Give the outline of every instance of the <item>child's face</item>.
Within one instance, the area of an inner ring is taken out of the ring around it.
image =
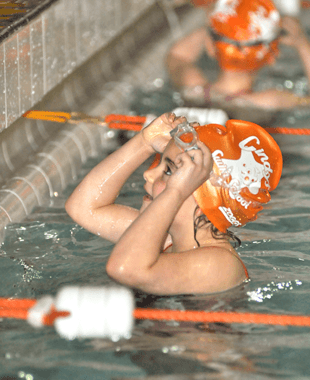
[[[147,194],[143,198],[143,203],[140,212],[144,211],[147,206],[160,194],[165,190],[168,181],[170,177],[174,174],[177,169],[175,164],[175,160],[178,154],[180,154],[182,151],[175,143],[172,138],[162,155],[159,163],[156,167],[149,169],[144,172],[145,185],[144,186]],[[195,205],[194,197],[193,196],[184,202],[184,204],[190,203],[190,201]]]
[[[166,184],[170,177],[176,170],[175,159],[177,155],[181,152],[181,149],[177,147],[173,140],[171,140],[162,155],[159,163],[156,167],[149,169],[144,172],[144,178],[146,182],[144,187],[146,191],[149,196],[149,201],[154,199],[166,188]]]
[[[216,42],[216,52],[217,58],[222,69],[226,70],[249,71],[255,71],[268,64],[273,64],[278,54],[278,40],[275,40],[269,44],[261,44],[256,46],[240,47],[235,46],[222,41]]]

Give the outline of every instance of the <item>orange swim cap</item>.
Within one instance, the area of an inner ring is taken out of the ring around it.
[[[194,196],[199,206],[203,212],[217,229],[224,233],[231,226],[240,227],[257,218],[257,214],[263,207],[261,205],[270,201],[270,191],[274,190],[278,184],[282,171],[282,155],[278,145],[268,132],[258,125],[250,122],[238,120],[228,120],[225,127],[221,125],[211,124],[194,128],[200,139],[211,151],[214,162],[213,170],[209,179],[194,192]]]
[[[278,53],[278,43],[277,39],[280,31],[280,15],[276,8],[271,0],[218,0],[215,5],[215,8],[210,17],[210,32],[214,39],[217,50],[217,57],[220,67],[227,70],[236,70],[249,71],[256,70],[265,65],[273,62],[275,57]]]

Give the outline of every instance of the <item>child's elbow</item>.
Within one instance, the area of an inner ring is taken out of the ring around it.
[[[118,282],[123,284],[130,285],[129,282],[131,283],[133,279],[132,272],[122,264],[118,263],[114,260],[109,259],[106,266],[106,271],[109,277]]]
[[[134,268],[130,268],[123,265],[119,263],[114,262],[113,260],[109,260],[106,266],[106,271],[108,276],[117,282],[130,287],[139,289],[143,289],[145,282],[146,275],[145,277],[142,272]]]
[[[121,276],[121,272],[120,267],[111,262],[111,260],[109,260],[106,265],[106,271],[109,277],[118,282],[120,282],[119,279]]]
[[[71,198],[68,198],[65,203],[65,209],[67,213],[71,216],[73,210]]]
[[[81,212],[81,207],[80,209],[76,203],[76,202],[69,197],[66,202],[65,205],[65,209],[67,213],[74,221],[78,222],[79,216],[79,215]]]

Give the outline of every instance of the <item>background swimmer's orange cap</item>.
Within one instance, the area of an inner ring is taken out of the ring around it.
[[[234,70],[251,71],[256,70],[265,65],[273,62],[278,52],[278,43],[277,39],[280,31],[280,15],[278,11],[271,0],[218,0],[210,17],[211,34],[217,35],[215,42],[217,50],[217,57],[220,67],[227,70]]]
[[[268,132],[258,125],[250,122],[238,120],[228,120],[225,127],[221,125],[211,124],[195,128],[200,140],[211,149],[214,162],[213,170],[209,179],[194,192],[194,196],[199,206],[203,212],[217,229],[224,232],[231,226],[240,227],[257,218],[257,214],[263,207],[261,205],[270,201],[270,192],[276,188],[280,179],[282,170],[282,155],[278,145]]]

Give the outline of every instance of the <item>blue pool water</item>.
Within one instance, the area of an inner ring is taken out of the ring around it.
[[[248,380],[287,379],[302,380],[310,378],[310,328],[284,327],[274,326],[210,324],[142,321],[136,323],[132,338],[114,343],[104,339],[94,339],[67,341],[59,337],[51,326],[36,331],[24,321],[2,320],[0,324],[0,379],[52,380],[81,379],[167,379],[227,379]],[[143,294],[136,294],[137,305],[141,307],[198,310],[230,310],[265,313],[294,314],[310,314],[310,181],[310,137],[286,136],[276,136],[277,140],[283,152],[284,168],[279,187],[272,194],[272,200],[261,214],[259,219],[240,230],[235,230],[242,241],[239,252],[249,271],[252,280],[247,284],[222,294],[172,297],[155,297]],[[105,271],[105,264],[112,247],[110,243],[86,231],[74,223],[65,212],[64,205],[66,199],[78,182],[69,187],[47,207],[35,209],[27,219],[20,223],[12,224],[7,227],[5,240],[0,249],[0,297],[39,297],[46,294],[54,295],[65,284],[90,285],[112,284]],[[118,201],[139,208],[141,197],[144,193],[142,174],[148,162],[128,179]],[[297,92],[305,91],[305,82],[297,68],[294,73],[295,82],[282,78],[281,61],[272,82],[289,89],[293,84]],[[309,127],[310,112],[294,112],[278,120],[278,125],[290,127]],[[89,160],[80,174],[80,180],[103,156]],[[286,69],[291,64],[296,68],[292,55],[290,60],[286,60]]]

